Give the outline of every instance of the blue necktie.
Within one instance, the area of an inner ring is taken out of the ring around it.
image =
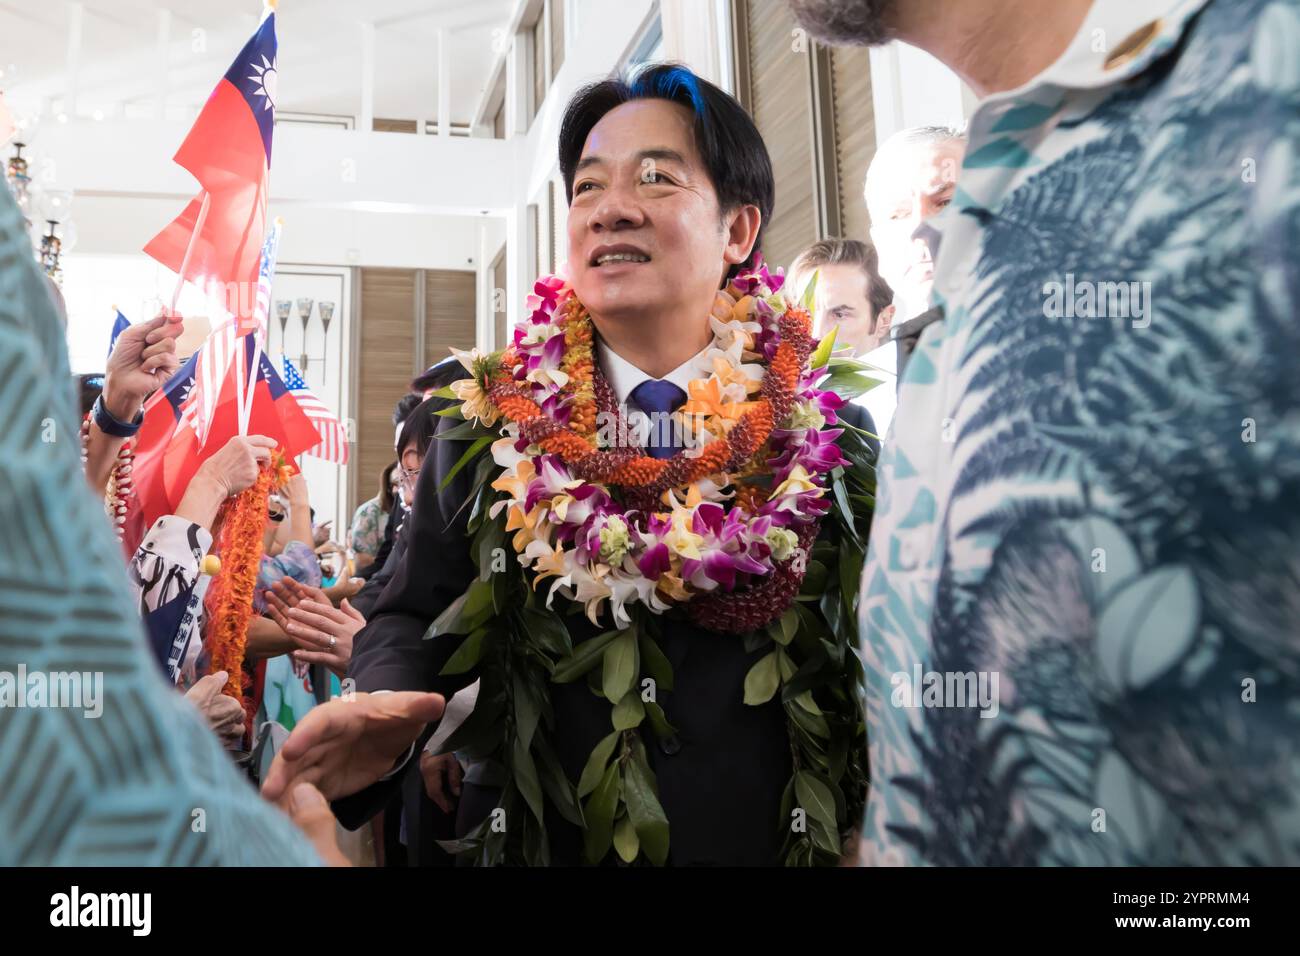
[[[669,459],[677,452],[670,415],[685,403],[687,395],[681,388],[671,382],[651,379],[643,382],[632,391],[630,396],[640,409],[650,417],[650,431],[646,445],[648,453],[656,459]]]

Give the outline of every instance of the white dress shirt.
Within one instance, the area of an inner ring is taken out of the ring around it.
[[[641,412],[631,397],[632,392],[644,382],[650,380],[668,381],[678,386],[685,394],[689,394],[689,383],[694,380],[707,377],[711,370],[711,365],[704,359],[712,344],[658,380],[635,366],[597,339],[595,348],[597,357],[604,375],[614,391],[619,406],[627,406],[630,411]]]
[[[878,436],[883,440],[890,427],[897,405],[897,343],[888,340],[883,346],[856,358],[873,367],[865,375],[883,380],[881,384],[857,397],[852,403],[865,408],[871,416],[875,424]]]

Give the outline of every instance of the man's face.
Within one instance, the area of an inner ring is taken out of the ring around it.
[[[876,176],[873,170],[872,188],[865,198],[872,221],[871,234],[879,255],[881,275],[910,309],[922,309],[927,305],[933,284],[934,268],[928,245],[913,235],[922,222],[946,208],[952,200],[966,144],[958,139],[896,152]]]
[[[866,354],[881,344],[880,330],[868,298],[868,279],[858,265],[841,263],[817,266],[817,282],[814,300],[814,332],[817,337],[824,337],[832,327],[838,326],[836,347],[851,346],[857,355]]]
[[[577,295],[596,317],[611,321],[703,303],[706,312],[726,270],[724,255],[728,244],[716,192],[695,146],[691,114],[685,107],[658,98],[628,102],[607,113],[590,131],[574,176],[568,224],[570,278]]]

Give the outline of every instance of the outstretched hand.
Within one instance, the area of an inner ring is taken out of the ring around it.
[[[440,718],[446,703],[441,695],[412,692],[378,694],[361,693],[327,702],[312,709],[294,729],[275,758],[262,786],[265,798],[279,802],[301,783],[313,784],[329,800],[353,794],[374,783],[396,767],[399,760],[406,755],[427,724]]]

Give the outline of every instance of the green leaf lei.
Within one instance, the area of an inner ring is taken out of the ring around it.
[[[573,645],[565,619],[583,608],[557,595],[555,611],[530,587],[506,543],[505,511],[490,519],[490,504],[505,494],[490,487],[500,470],[486,449],[501,431],[468,422],[438,434],[439,438],[472,442],[442,484],[464,468],[474,467],[471,492],[462,508],[469,508],[468,531],[479,576],[432,624],[425,639],[463,634],[464,640],[442,670],[448,676],[476,671],[481,684],[475,710],[445,741],[441,753],[461,751],[504,768],[498,809],[462,839],[442,842],[449,852],[468,854],[475,865],[548,865],[551,861],[545,821],[547,809],[582,829],[585,862],[660,866],[667,860],[672,832],[646,753],[643,728],[661,740],[675,733],[666,714],[644,686],[672,690],[672,668],[659,646],[660,618],[637,604],[630,626]],[[771,822],[786,834],[783,851],[786,866],[835,865],[862,815],[868,780],[866,733],[861,693],[864,676],[856,651],[858,587],[875,495],[874,455],[863,432],[841,421],[840,449],[851,465],[832,471],[834,504],[808,557],[808,569],[796,601],[777,622],[742,637],[717,635],[717,640],[742,640],[748,652],[768,649],[744,678],[744,703],[757,706],[779,696],[786,715],[793,771],[781,801],[781,818]],[[556,727],[549,687],[582,679],[610,703],[610,732],[596,744],[576,784],[565,775],[551,739]],[[876,385],[862,362],[830,356],[831,336],[814,362],[832,373],[823,387],[850,399]],[[454,408],[441,414],[460,417]]]

